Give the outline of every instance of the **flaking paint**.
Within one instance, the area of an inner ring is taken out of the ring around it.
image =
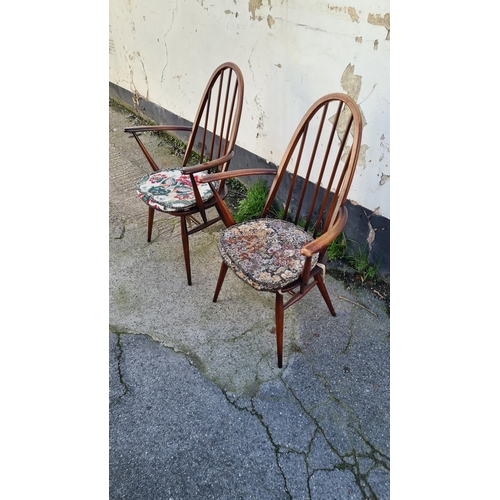
[[[110,0],[110,82],[132,92],[136,101],[149,100],[183,118],[192,119],[208,76],[223,61],[232,60],[240,66],[245,78],[245,101],[238,142],[240,146],[271,163],[278,164],[293,130],[304,113],[317,98],[329,92],[345,92],[357,101],[361,109],[364,127],[360,159],[349,197],[371,210],[378,206],[382,216],[389,217],[389,107],[389,69],[390,17],[388,0],[352,0],[348,5],[337,5],[320,0],[222,0],[218,2],[175,0],[167,3],[162,0],[135,0],[129,4],[114,0]]]
[[[374,14],[370,13],[369,15],[368,13],[368,23],[377,26],[383,26],[387,31],[387,35],[385,40],[390,40],[390,13],[386,13],[383,17],[379,14]]]

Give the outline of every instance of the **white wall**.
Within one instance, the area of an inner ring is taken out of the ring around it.
[[[110,0],[110,82],[141,96],[192,122],[202,92],[211,73],[222,62],[233,61],[241,68],[245,81],[245,102],[237,144],[275,164],[279,163],[292,133],[305,112],[314,101],[326,93],[345,92],[358,101],[364,117],[363,146],[349,199],[390,219],[389,194],[389,45],[389,0],[353,0],[348,4],[337,4],[322,0]]]

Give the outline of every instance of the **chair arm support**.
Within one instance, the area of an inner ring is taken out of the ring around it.
[[[124,132],[129,133],[137,133],[151,131],[171,131],[175,130],[184,131],[191,131],[193,127],[181,126],[160,125],[156,126],[146,126],[128,127],[124,129]]]
[[[236,224],[235,219],[220,196],[217,190],[212,183],[216,181],[223,181],[227,179],[240,176],[255,175],[276,174],[276,170],[260,168],[253,169],[246,169],[229,171],[205,175],[200,178],[200,182],[208,182],[217,201],[219,213],[226,227],[229,227]]]
[[[149,163],[154,171],[159,171],[160,169],[151,155],[147,149],[141,141],[139,136],[140,136],[142,132],[153,131],[158,131],[179,130],[190,131],[191,127],[176,126],[172,126],[164,125],[156,126],[150,125],[152,126],[146,126],[130,127],[124,128],[124,132],[132,134],[130,137],[135,139],[146,158]]]
[[[234,151],[232,151],[219,158],[210,161],[205,163],[199,164],[192,166],[184,167],[180,170],[184,174],[193,174],[202,171],[209,170],[210,168],[217,167],[229,161],[234,155]],[[200,179],[201,182],[208,182],[205,180],[207,176],[205,176]]]
[[[326,249],[342,231],[348,219],[347,209],[343,206],[339,209],[339,213],[333,226],[323,234],[311,242],[302,247],[301,254],[307,257],[312,257],[312,255]]]
[[[205,176],[200,179],[204,182],[211,182],[220,180],[224,180],[229,178],[245,176],[252,175],[274,175],[277,173],[277,169],[258,168],[252,169],[245,169],[228,171],[219,173],[211,174]]]

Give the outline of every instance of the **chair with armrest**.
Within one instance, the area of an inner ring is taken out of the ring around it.
[[[317,286],[331,314],[336,314],[324,282],[324,270],[328,257],[327,248],[342,231],[347,221],[347,211],[345,204],[359,156],[362,131],[362,118],[357,104],[347,95],[335,93],[322,97],[311,106],[296,129],[277,169],[258,168],[232,171],[204,176],[203,181],[209,183],[219,204],[225,227],[218,244],[222,262],[213,300],[217,301],[228,268],[232,269],[238,277],[257,290],[275,293],[275,313],[278,368],[282,367],[284,311]],[[260,218],[237,224],[217,192],[217,183],[229,178],[249,175],[273,175],[274,179]],[[284,301],[285,294],[291,297]]]
[[[149,206],[147,242],[151,242],[154,214],[156,210],[180,217],[183,248],[188,285],[192,285],[188,236],[210,226],[221,219],[219,212],[212,218],[207,217],[207,210],[214,206],[218,212],[218,204],[209,185],[200,181],[200,176],[204,173],[226,172],[233,156],[242,111],[244,86],[242,73],[236,64],[229,62],[221,65],[214,71],[203,93],[192,127],[167,125],[128,127],[123,130],[134,137],[150,165],[153,171],[139,180],[137,184],[137,194]],[[190,132],[183,161],[178,169],[160,170],[153,158],[140,139],[140,135],[145,132]],[[228,190],[223,179],[212,186],[221,200],[226,196]],[[193,152],[199,153],[199,164],[192,166],[187,166]],[[202,221],[196,220],[195,215],[201,216]],[[195,223],[188,229],[188,221]]]

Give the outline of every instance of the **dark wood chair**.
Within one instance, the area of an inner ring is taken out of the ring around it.
[[[228,268],[232,269],[242,280],[256,289],[270,292],[276,295],[275,307],[278,368],[282,368],[282,358],[284,311],[317,286],[331,314],[336,314],[324,283],[324,275],[328,246],[342,231],[348,219],[345,204],[358,159],[362,132],[362,118],[357,104],[347,95],[335,93],[324,96],[314,103],[304,116],[294,133],[277,170],[264,168],[231,171],[224,173],[205,176],[203,180],[211,185],[219,204],[226,227],[217,246],[223,259],[213,301],[216,302]],[[229,178],[249,175],[275,175],[267,200],[260,218],[237,224],[217,192],[217,183]],[[290,298],[284,301],[285,294],[290,294]]]
[[[137,194],[149,206],[147,242],[151,242],[154,214],[156,210],[180,217],[183,248],[188,285],[192,285],[188,236],[209,226],[222,219],[218,212],[214,218],[207,217],[207,210],[212,207],[219,209],[212,191],[208,184],[200,182],[199,178],[204,173],[226,172],[233,156],[242,111],[244,86],[242,73],[236,64],[229,62],[221,65],[214,71],[203,93],[192,127],[168,125],[128,127],[123,130],[134,137],[152,168],[153,172],[140,179],[137,184]],[[142,132],[189,132],[183,163],[178,169],[160,170],[153,158],[139,138]],[[215,190],[219,198],[223,199],[227,193],[226,183],[222,180],[217,182]],[[193,152],[199,153],[199,164],[192,166],[187,166]],[[188,220],[193,223],[188,229]],[[202,216],[200,222],[195,215]]]

